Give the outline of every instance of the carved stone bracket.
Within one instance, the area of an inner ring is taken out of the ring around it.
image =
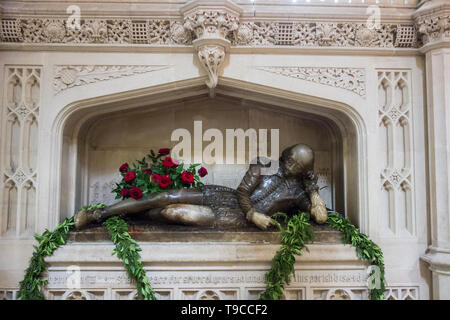
[[[227,38],[232,37],[239,26],[239,19],[242,9],[234,3],[228,0],[214,1],[197,0],[189,2],[181,11],[184,17],[184,27],[194,40],[193,45],[199,59],[209,78],[205,83],[211,90],[217,86],[220,69],[226,57],[227,52],[231,46],[231,42]]]
[[[222,64],[225,59],[226,53],[226,47],[216,44],[204,44],[196,46],[196,49],[199,59],[207,73],[209,78],[206,82],[207,86],[212,89],[216,87],[218,82],[218,76],[219,70]]]

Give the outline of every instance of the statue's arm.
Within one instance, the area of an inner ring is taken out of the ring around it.
[[[251,220],[251,215],[254,211],[252,203],[250,197],[253,192],[260,182],[262,177],[261,174],[261,165],[257,164],[251,164],[240,184],[237,189],[237,197],[241,210],[245,213],[248,220]]]
[[[305,191],[309,194],[313,192],[317,192],[319,191],[318,182],[318,176],[311,170],[307,172],[306,172],[303,177],[303,183],[305,187]]]
[[[327,212],[325,204],[323,200],[319,194],[318,177],[313,171],[308,171],[303,177],[303,182],[305,190],[308,195],[310,200],[311,206],[309,210],[315,221],[320,224],[327,222]]]

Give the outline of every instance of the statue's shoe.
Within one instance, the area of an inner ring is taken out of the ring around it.
[[[323,201],[317,192],[313,192],[311,196],[312,207],[310,212],[312,217],[315,222],[319,224],[325,224],[328,218],[328,213],[325,205]]]
[[[311,215],[314,221],[318,224],[325,224],[328,218],[328,214],[324,206],[317,206],[311,208]]]
[[[74,219],[75,228],[77,229],[81,229],[86,227],[90,224],[94,222],[98,222],[99,220],[99,214],[98,210],[90,211],[92,210],[81,210],[75,214]]]

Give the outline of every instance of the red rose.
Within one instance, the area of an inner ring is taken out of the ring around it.
[[[163,148],[159,149],[159,155],[166,155],[170,153],[170,148]]]
[[[130,190],[126,188],[125,188],[121,190],[121,194],[123,198],[126,198],[130,196]]]
[[[142,170],[145,174],[146,173],[149,175],[153,174],[152,173],[151,169],[144,169]]]
[[[129,166],[128,163],[125,163],[121,165],[119,169],[120,172],[124,172],[128,171]]]
[[[139,187],[135,186],[133,188],[129,190],[130,196],[134,199],[136,200],[141,198],[143,195],[142,191]]]
[[[179,162],[174,159],[170,157],[166,157],[163,161],[163,165],[168,168],[177,167],[179,164]]]
[[[201,167],[198,171],[198,172],[201,178],[202,177],[203,177],[207,175],[208,173],[207,169],[203,167]]]
[[[128,182],[133,181],[136,177],[136,173],[132,171],[128,171],[125,175],[124,178],[126,182]]]
[[[194,181],[194,177],[192,173],[186,171],[181,174],[181,179],[184,184],[190,184]]]
[[[152,179],[156,182],[160,182],[159,181],[161,177],[160,175],[155,173],[155,174],[152,175]]]
[[[172,184],[172,181],[169,175],[164,175],[162,176],[161,176],[158,182],[160,187],[162,188],[166,188]]]

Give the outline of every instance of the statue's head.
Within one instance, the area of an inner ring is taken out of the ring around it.
[[[282,170],[284,175],[289,176],[300,176],[308,172],[313,170],[314,158],[314,154],[312,149],[308,146],[304,144],[297,144],[285,149],[282,153],[280,164]]]

